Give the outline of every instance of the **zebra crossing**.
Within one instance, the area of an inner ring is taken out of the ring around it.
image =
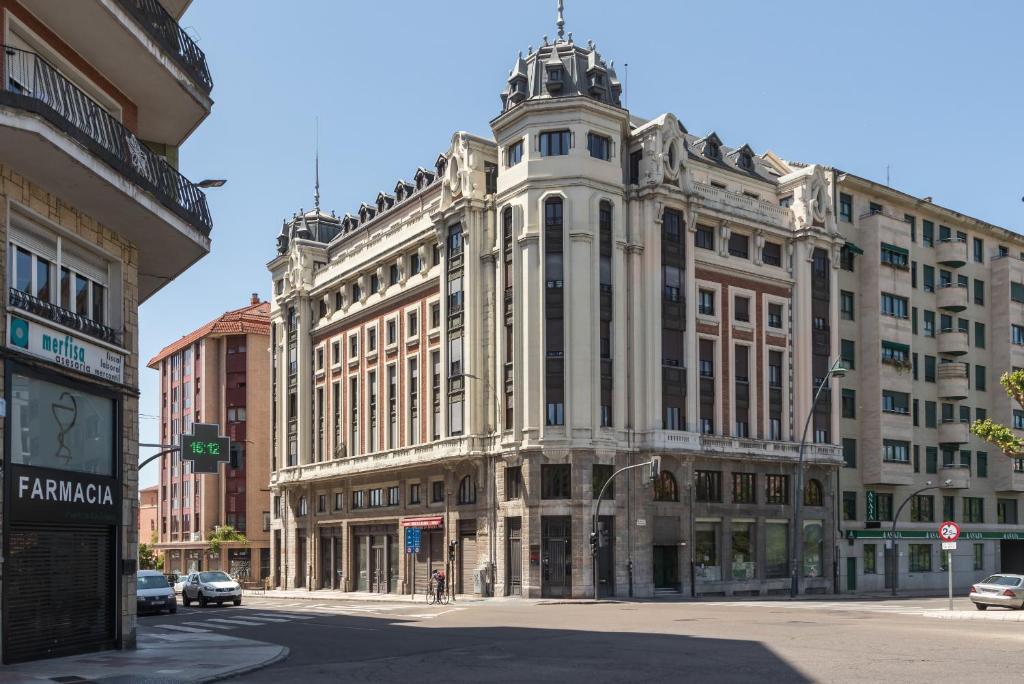
[[[238,629],[298,623],[324,617],[341,616],[369,616],[407,620],[428,620],[463,608],[455,607],[428,612],[425,606],[406,604],[389,605],[384,603],[366,604],[314,603],[307,601],[261,601],[255,604],[229,608],[193,608],[179,607],[177,616],[167,616],[167,622],[148,623],[144,621],[139,625],[154,630],[151,634],[168,638],[172,635],[219,633]],[[331,628],[365,631],[376,631],[371,627],[336,624]],[[182,612],[187,619],[181,620]]]

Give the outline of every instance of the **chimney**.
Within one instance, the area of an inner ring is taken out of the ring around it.
[[[258,293],[252,293],[251,296],[251,303],[252,305],[256,305],[260,303],[260,299]]]

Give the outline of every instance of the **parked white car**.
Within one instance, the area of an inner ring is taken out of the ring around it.
[[[177,603],[175,594],[163,573],[155,570],[139,570],[137,574],[137,615],[149,611],[160,612],[165,609],[170,613],[177,613]]]
[[[200,606],[204,607],[210,603],[222,604],[229,601],[237,606],[242,604],[241,586],[226,573],[222,571],[202,571],[189,574],[185,580],[182,590],[182,601],[185,606],[189,606],[194,599]]]
[[[981,582],[975,583],[970,590],[969,597],[978,610],[985,610],[990,606],[999,606],[1017,610],[1024,608],[1024,575],[1010,574],[999,574],[990,576]]]

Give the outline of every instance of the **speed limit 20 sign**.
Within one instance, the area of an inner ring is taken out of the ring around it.
[[[953,542],[957,540],[960,535],[960,528],[958,524],[952,521],[947,521],[942,523],[939,529],[939,536],[942,541],[947,542]]]

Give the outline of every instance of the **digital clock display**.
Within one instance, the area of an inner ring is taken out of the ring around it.
[[[193,472],[208,473],[218,473],[219,463],[229,461],[230,445],[230,439],[219,435],[219,426],[215,424],[194,424],[193,434],[185,434],[181,436],[181,458],[193,462]]]

